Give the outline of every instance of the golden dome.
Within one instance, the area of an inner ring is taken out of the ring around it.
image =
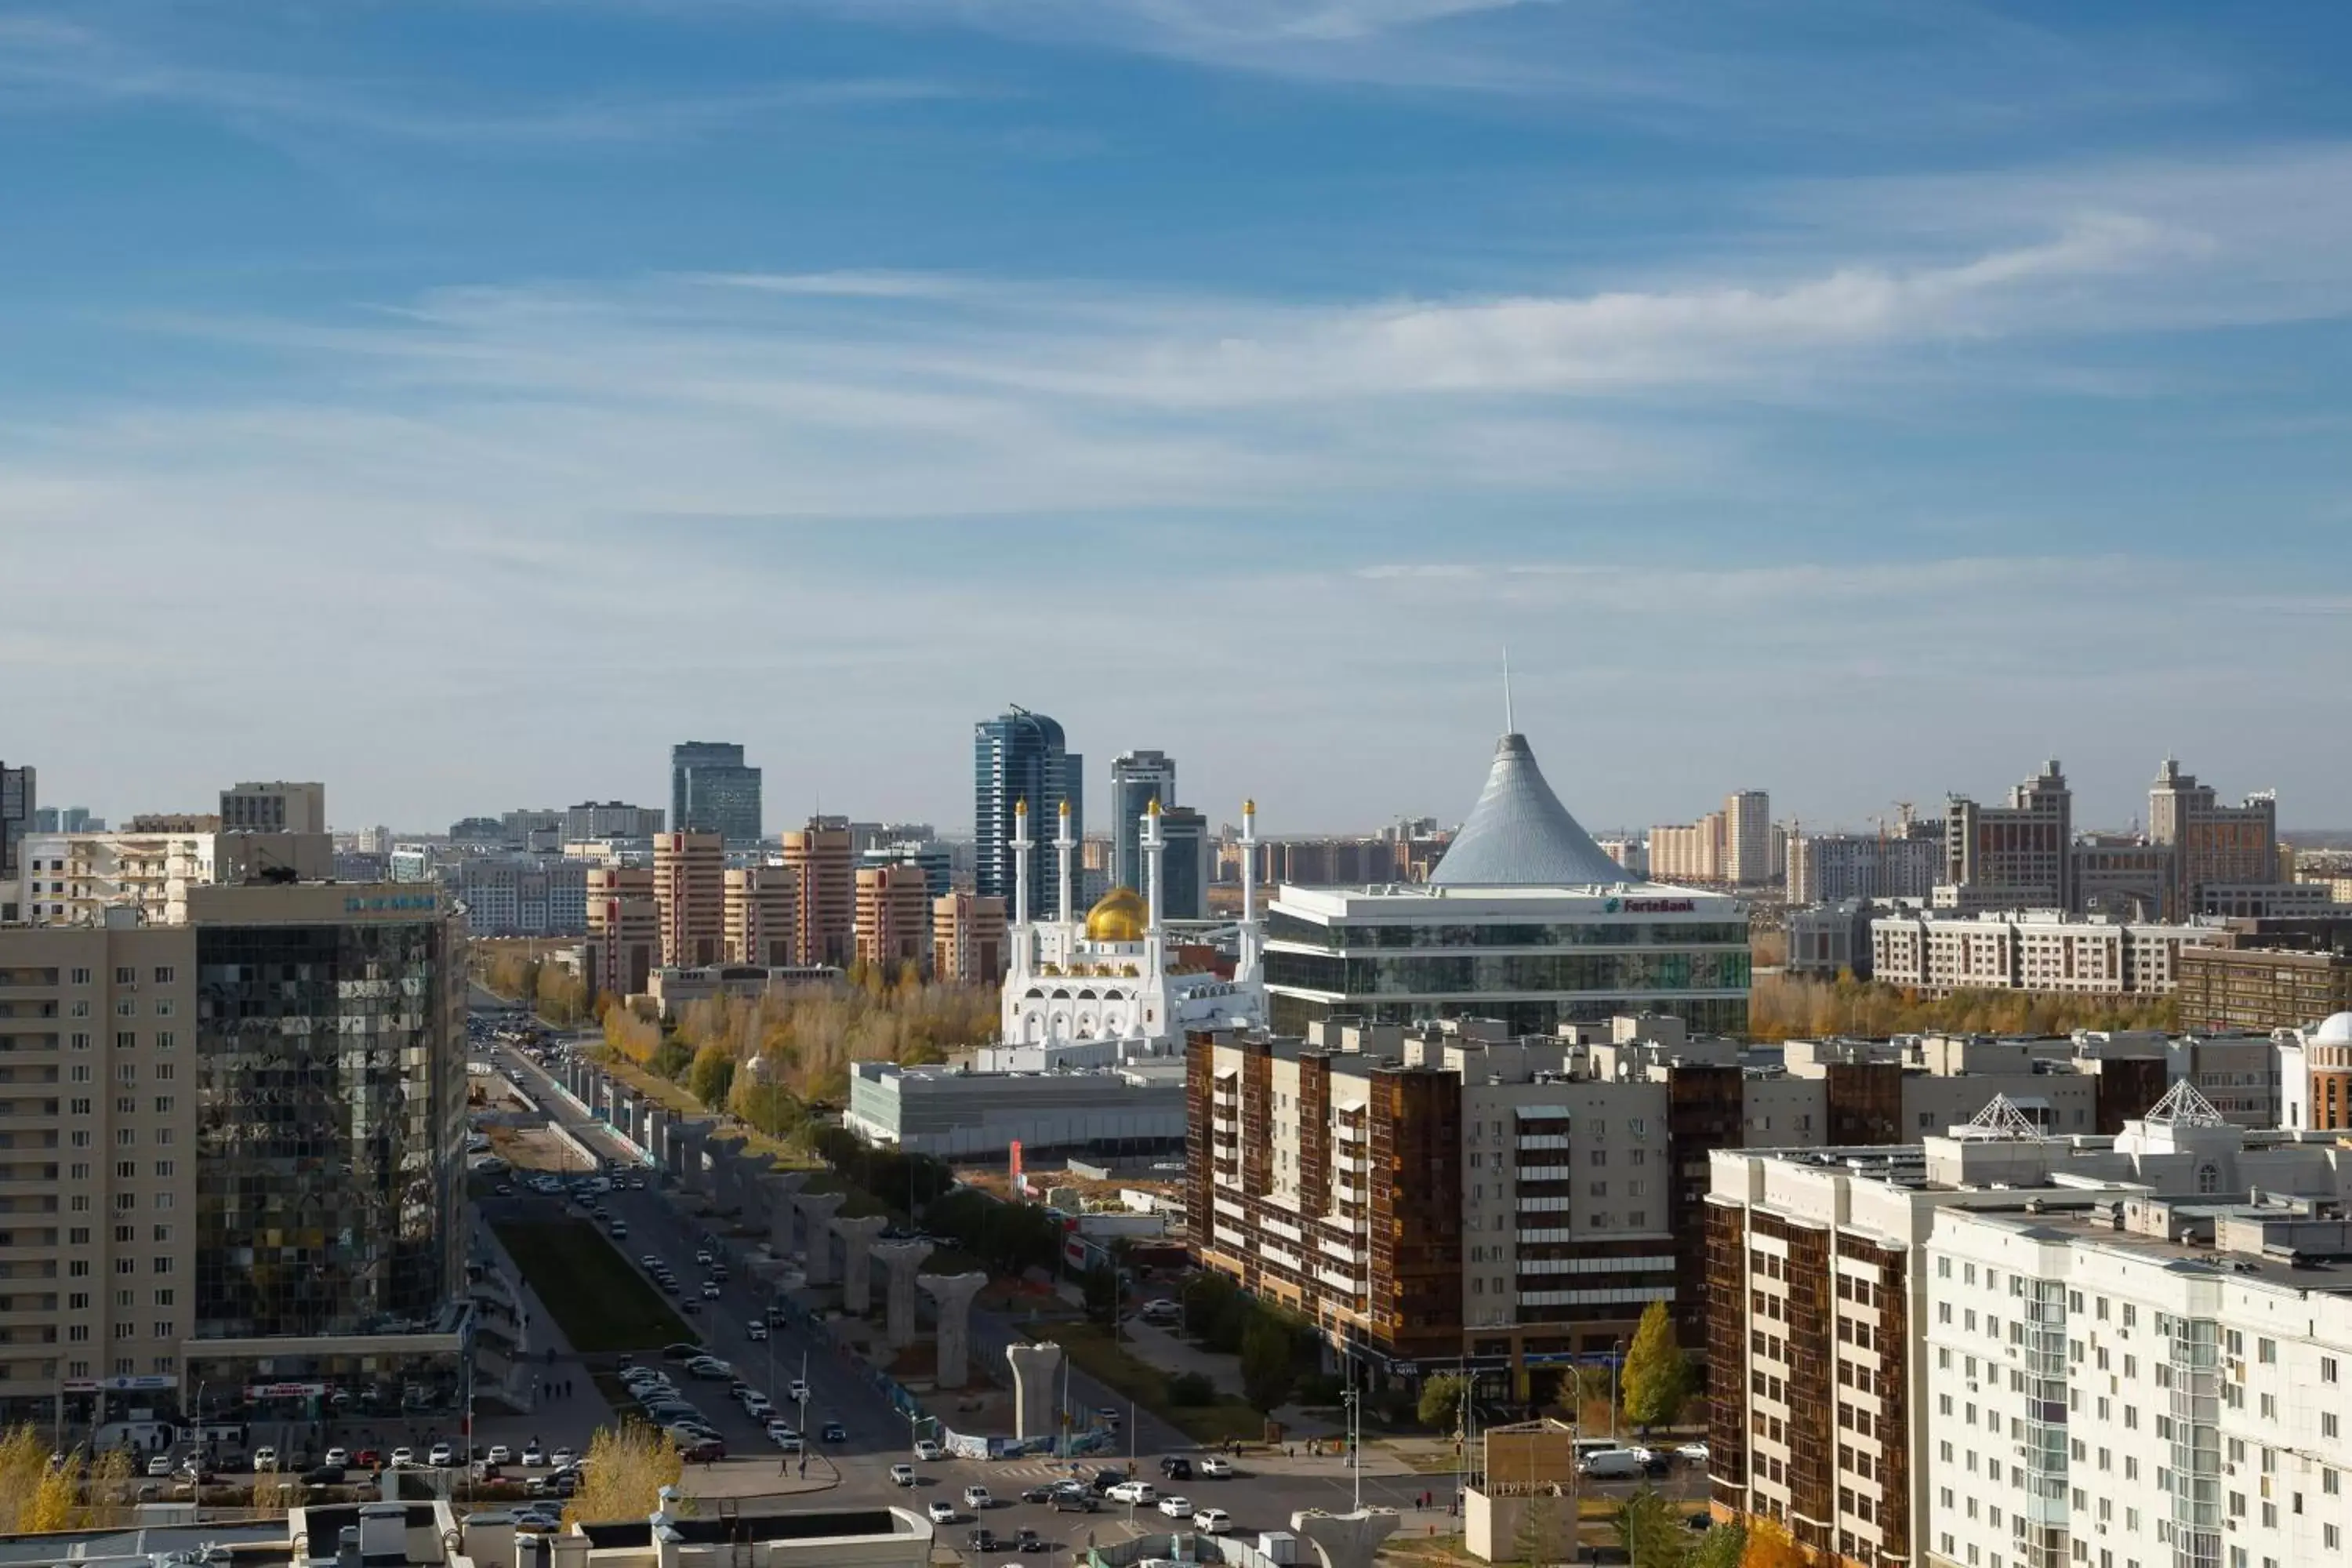
[[[1132,889],[1115,887],[1087,911],[1085,932],[1089,941],[1106,942],[1137,942],[1145,940],[1148,915],[1143,900]]]

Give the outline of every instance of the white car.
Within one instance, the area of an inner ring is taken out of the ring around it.
[[[944,1500],[934,1500],[928,1506],[927,1512],[930,1521],[936,1524],[953,1524],[959,1516],[954,1505]]]
[[[905,1463],[898,1463],[891,1466],[889,1474],[892,1484],[903,1488],[913,1488],[916,1484],[916,1476],[912,1466]]]
[[[1156,1488],[1150,1482],[1139,1480],[1130,1480],[1117,1483],[1109,1488],[1106,1495],[1113,1500],[1140,1506],[1149,1506],[1157,1500]]]
[[[486,1455],[487,1462],[493,1465],[500,1465],[512,1462],[513,1455],[510,1447],[503,1444],[497,1444],[489,1447]]]
[[[558,1469],[570,1468],[577,1463],[577,1457],[573,1450],[567,1447],[558,1447],[548,1456],[548,1461],[551,1466]]]
[[[1235,1475],[1234,1468],[1229,1459],[1221,1456],[1211,1455],[1202,1457],[1195,1462],[1195,1469],[1202,1477],[1211,1479],[1230,1479]]]
[[[261,1447],[255,1450],[253,1456],[253,1468],[257,1473],[273,1471],[278,1468],[278,1457],[276,1449],[270,1447]]]
[[[720,1299],[721,1293],[720,1286],[715,1281],[706,1280],[701,1287],[701,1295],[704,1300],[714,1300]]]
[[[695,1263],[701,1266],[709,1266],[712,1260],[712,1256],[709,1249],[698,1249],[694,1256]]]
[[[349,1454],[347,1449],[338,1447],[327,1448],[323,1457],[323,1465],[335,1468],[346,1468],[349,1463]]]
[[[1710,1451],[1708,1444],[1703,1441],[1695,1441],[1678,1445],[1674,1451],[1675,1458],[1686,1464],[1705,1466],[1710,1462]]]
[[[787,1402],[795,1404],[805,1403],[811,1396],[808,1384],[803,1379],[795,1378],[788,1384]]]
[[[1160,1500],[1158,1506],[1160,1512],[1169,1517],[1179,1520],[1190,1519],[1192,1515],[1192,1506],[1188,1499],[1179,1496],[1170,1496]]]
[[[520,1463],[526,1467],[532,1468],[543,1467],[546,1463],[546,1457],[542,1450],[534,1444],[524,1448],[520,1456]]]
[[[397,1447],[391,1450],[387,1462],[391,1468],[400,1468],[413,1466],[415,1461],[413,1449],[406,1447]]]
[[[1231,1526],[1230,1515],[1223,1510],[1213,1507],[1200,1509],[1192,1514],[1191,1522],[1194,1531],[1200,1533],[1220,1535],[1227,1532]]]
[[[151,1477],[169,1477],[173,1471],[173,1461],[168,1455],[159,1454],[150,1458],[146,1468],[146,1474]]]
[[[746,1324],[746,1334],[748,1340],[754,1342],[764,1342],[769,1338],[769,1328],[763,1321],[754,1320]]]
[[[986,1487],[974,1485],[966,1487],[962,1493],[963,1506],[976,1512],[987,1510],[993,1506],[993,1499]]]
[[[917,1458],[926,1461],[936,1461],[943,1458],[943,1451],[940,1444],[931,1439],[927,1438],[917,1441],[914,1450]]]
[[[451,1465],[454,1459],[454,1449],[451,1444],[442,1441],[432,1446],[428,1452],[426,1464],[435,1468],[446,1468]]]

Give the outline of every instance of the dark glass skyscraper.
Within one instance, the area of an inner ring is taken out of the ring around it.
[[[1160,818],[1165,847],[1162,853],[1166,882],[1162,893],[1162,916],[1171,921],[1197,921],[1206,918],[1205,884],[1208,879],[1206,820],[1199,811],[1189,807],[1164,808]]]
[[[462,1283],[459,1211],[465,1142],[466,980],[462,926],[438,895],[401,885],[208,888],[197,925],[196,1334],[205,1339],[347,1334],[434,1319]]]
[[[744,748],[739,743],[693,742],[675,744],[672,749],[672,800],[669,822],[674,830],[718,833],[731,846],[758,843],[762,834],[761,771],[744,763]]]
[[[1032,847],[1029,870],[1032,918],[1061,918],[1052,841],[1058,831],[1058,813],[1063,801],[1070,805],[1072,838],[1082,839],[1084,832],[1082,755],[1067,751],[1063,728],[1053,719],[1015,707],[1000,716],[975,725],[975,815],[977,889],[981,895],[1003,898],[1008,911],[1013,909],[1015,871],[1010,843],[1013,836],[1015,802],[1027,800]]]
[[[1174,761],[1161,752],[1146,750],[1121,753],[1112,763],[1110,779],[1111,808],[1115,816],[1111,829],[1112,853],[1110,875],[1113,885],[1143,892],[1145,873],[1139,847],[1140,820],[1150,802],[1156,797],[1164,810],[1176,805]],[[1164,912],[1175,918],[1172,908]]]

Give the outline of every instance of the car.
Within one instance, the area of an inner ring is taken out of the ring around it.
[[[993,1499],[986,1486],[971,1485],[963,1489],[962,1497],[963,1506],[976,1512],[983,1511],[994,1506]]]
[[[903,1488],[913,1488],[916,1484],[916,1476],[912,1466],[902,1462],[894,1464],[890,1467],[889,1477],[894,1485]]]
[[[1675,1458],[1686,1464],[1705,1466],[1710,1462],[1710,1451],[1708,1444],[1703,1440],[1679,1444],[1673,1451]]]
[[[1714,1521],[1710,1514],[1706,1512],[1695,1512],[1685,1516],[1684,1521],[1685,1527],[1696,1533],[1703,1533],[1712,1529]]]
[[[610,1228],[610,1234],[614,1240],[625,1240],[628,1236],[628,1226],[624,1220],[615,1219]]]
[[[788,1385],[787,1394],[787,1402],[794,1404],[805,1403],[811,1396],[809,1386],[803,1379],[793,1378]]]
[[[1193,1469],[1192,1462],[1188,1458],[1181,1456],[1166,1456],[1160,1460],[1160,1468],[1162,1478],[1173,1480],[1188,1480],[1192,1479]]]
[[[746,1325],[746,1334],[749,1341],[755,1342],[767,1341],[769,1335],[769,1329],[767,1323],[754,1319]]]
[[[428,1451],[426,1463],[433,1468],[447,1468],[454,1462],[455,1453],[452,1444],[446,1442],[433,1444]]]
[[[838,1421],[827,1421],[820,1433],[820,1440],[829,1444],[843,1443],[847,1440],[845,1426]]]
[[[1091,1492],[1082,1488],[1064,1487],[1055,1489],[1051,1500],[1051,1508],[1057,1512],[1067,1511],[1089,1513],[1097,1511],[1098,1508],[1097,1500]]]
[[[700,1293],[703,1300],[715,1300],[721,1298],[721,1289],[717,1281],[706,1279],[700,1287]]]
[[[701,1303],[692,1300],[684,1300],[679,1302],[678,1310],[683,1316],[699,1316],[701,1310]]]
[[[664,1346],[661,1354],[666,1361],[688,1362],[707,1357],[707,1352],[701,1344],[678,1342]]]
[[[341,1466],[322,1464],[303,1473],[301,1479],[305,1485],[317,1486],[341,1485],[346,1478],[346,1471]]]
[[[732,1367],[723,1360],[704,1354],[688,1363],[687,1369],[690,1374],[698,1378],[726,1382],[733,1380]]]
[[[1158,1506],[1160,1512],[1169,1517],[1179,1520],[1189,1520],[1192,1515],[1192,1506],[1189,1500],[1183,1497],[1171,1495],[1159,1500]]]
[[[648,1271],[658,1270],[662,1266],[661,1261],[656,1255],[649,1253],[641,1257],[640,1263]]]
[[[996,1536],[991,1529],[981,1527],[969,1531],[967,1538],[967,1551],[975,1553],[991,1552],[1007,1547],[1010,1543]]]
[[[937,1461],[943,1458],[943,1451],[940,1444],[931,1439],[924,1438],[917,1441],[914,1447],[915,1455],[918,1459],[928,1461]]]
[[[1019,1495],[1022,1502],[1025,1504],[1040,1504],[1051,1502],[1056,1488],[1049,1484],[1039,1484],[1023,1489]]]
[[[754,1393],[744,1397],[741,1402],[746,1412],[752,1419],[765,1423],[774,1416],[774,1407],[765,1395]]]
[[[1158,1495],[1152,1483],[1139,1480],[1127,1480],[1113,1484],[1106,1493],[1112,1500],[1138,1506],[1149,1506],[1157,1502]]]
[[[328,1468],[341,1468],[347,1467],[350,1462],[348,1451],[341,1447],[333,1447],[327,1449],[322,1458],[322,1466]]]
[[[1051,1550],[1050,1543],[1045,1541],[1034,1528],[1023,1527],[1017,1532],[1014,1549],[1023,1553],[1042,1552]]]
[[[1220,1535],[1227,1532],[1231,1526],[1230,1516],[1224,1510],[1212,1507],[1201,1509],[1192,1514],[1191,1523],[1197,1532],[1213,1535]]]
[[[642,1191],[646,1189],[646,1182],[643,1176],[632,1176],[626,1184],[631,1191]]]
[[[266,1446],[256,1448],[252,1457],[252,1468],[257,1473],[273,1471],[278,1468],[278,1454],[275,1447]]]
[[[798,1454],[803,1452],[804,1447],[803,1440],[798,1434],[787,1433],[781,1435],[771,1434],[780,1452],[786,1454]]]
[[[1177,1322],[1181,1316],[1181,1309],[1176,1301],[1167,1299],[1159,1299],[1145,1303],[1138,1314],[1147,1322],[1157,1324]]]
[[[167,1454],[158,1454],[149,1459],[145,1471],[149,1477],[157,1478],[170,1477],[173,1470],[173,1462]]]
[[[500,1465],[513,1462],[513,1450],[506,1444],[493,1444],[489,1447],[485,1457],[488,1462],[494,1465]]]
[[[682,1458],[689,1462],[701,1463],[714,1463],[727,1458],[727,1449],[723,1439],[714,1435],[702,1437],[682,1449]]]
[[[658,1279],[657,1284],[664,1292],[675,1297],[680,1294],[681,1289],[675,1277],[664,1276]]]
[[[1626,1448],[1601,1450],[1585,1455],[1578,1461],[1580,1475],[1593,1479],[1626,1479],[1642,1476],[1646,1469],[1643,1459],[1633,1450]]]
[[[574,1451],[567,1447],[558,1447],[548,1456],[548,1461],[551,1466],[559,1469],[567,1469],[575,1468],[578,1462],[578,1457]]]
[[[546,1455],[535,1443],[525,1447],[521,1452],[519,1462],[527,1468],[543,1468],[546,1463]]]
[[[495,1194],[500,1197],[510,1197],[516,1195],[516,1189],[511,1183],[500,1183],[496,1186]]]
[[[698,1265],[708,1267],[712,1261],[712,1255],[708,1248],[697,1249],[693,1260]]]
[[[1120,1429],[1120,1415],[1114,1407],[1099,1407],[1097,1413],[1098,1418],[1109,1430],[1116,1432]]]
[[[950,1524],[956,1521],[959,1516],[956,1507],[947,1500],[932,1500],[927,1508],[927,1514],[933,1524]]]
[[[1235,1468],[1229,1459],[1222,1456],[1210,1455],[1202,1457],[1194,1467],[1202,1477],[1212,1479],[1231,1479],[1236,1474]]]

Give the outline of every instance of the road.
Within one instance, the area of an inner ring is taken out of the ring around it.
[[[650,1172],[644,1189],[614,1193],[603,1200],[630,1233],[619,1248],[635,1265],[648,1253],[666,1260],[699,1311],[688,1321],[711,1351],[783,1409],[786,1386],[806,1363],[812,1395],[804,1422],[783,1411],[806,1434],[837,1419],[846,1429],[846,1442],[819,1446],[808,1474],[821,1478],[829,1460],[839,1477],[827,1503],[892,1503],[921,1509],[938,1498],[959,1503],[966,1486],[985,1486],[998,1503],[976,1520],[968,1512],[940,1530],[942,1542],[961,1548],[975,1522],[1004,1537],[1029,1526],[1057,1549],[1025,1561],[1050,1564],[1082,1557],[1090,1537],[1105,1543],[1175,1526],[1153,1510],[1108,1504],[1093,1515],[1068,1514],[1017,1500],[1020,1492],[1066,1473],[1061,1460],[942,1460],[915,1464],[919,1484],[910,1491],[889,1482],[890,1466],[912,1461],[909,1423],[866,1382],[858,1366],[780,1326],[764,1343],[751,1340],[747,1326],[765,1312],[767,1291],[738,1257],[717,1301],[700,1301],[698,1292],[708,1273],[693,1258],[705,1242],[702,1227]],[[1115,1452],[1079,1460],[1084,1468],[1134,1464],[1138,1477],[1232,1516],[1236,1532],[1284,1528],[1299,1509],[1348,1510],[1358,1496],[1358,1482],[1341,1458],[1254,1457],[1234,1479],[1161,1482],[1160,1459],[1175,1454],[1198,1458],[1198,1445],[1149,1409],[1132,1409],[1125,1398],[1073,1368],[1068,1384],[1075,1409],[1118,1409],[1126,1443]],[[1410,1473],[1375,1449],[1360,1481],[1363,1504],[1403,1511],[1406,1534],[1449,1531],[1453,1477]],[[573,1134],[602,1156],[624,1161],[635,1157],[604,1123],[586,1115],[527,1056],[501,1047],[496,1060]],[[681,1389],[725,1435],[730,1455],[774,1453],[773,1446],[718,1383],[697,1384],[671,1369]],[[975,1356],[1002,1367],[1004,1346],[1026,1338],[1004,1317],[975,1311],[972,1329]],[[1681,1493],[1700,1479],[1678,1475],[1670,1489]],[[1414,1507],[1423,1491],[1435,1500],[1431,1510]],[[1594,1487],[1595,1491],[1631,1491],[1628,1484]]]

